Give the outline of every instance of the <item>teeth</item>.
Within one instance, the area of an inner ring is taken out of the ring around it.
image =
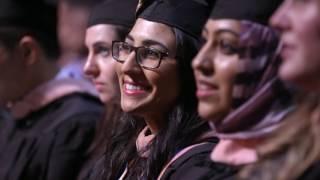
[[[206,85],[202,84],[198,84],[197,87],[199,90],[206,90],[210,89],[210,87]]]
[[[125,88],[128,90],[142,90],[143,88],[139,86],[137,86],[130,84],[125,84]]]

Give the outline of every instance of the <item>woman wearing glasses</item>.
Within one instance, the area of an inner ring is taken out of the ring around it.
[[[121,95],[121,106],[124,112],[128,113],[127,120],[132,122],[133,126],[142,122],[146,124],[132,140],[128,143],[127,147],[134,147],[136,151],[131,156],[127,161],[127,166],[120,179],[155,179],[159,176],[160,172],[173,156],[180,152],[186,147],[190,145],[205,141],[201,135],[208,130],[208,126],[205,122],[201,122],[198,117],[196,111],[197,101],[195,95],[195,85],[190,62],[197,52],[198,48],[198,39],[202,26],[210,12],[210,5],[205,3],[200,3],[190,0],[174,0],[170,1],[156,0],[156,1],[142,5],[138,11],[138,17],[133,28],[127,36],[125,41],[121,42],[117,41],[113,41],[112,53],[115,60],[119,62],[116,69],[119,79]],[[207,143],[212,148],[213,143],[208,140]],[[129,151],[126,147],[123,151]],[[188,14],[192,11],[192,15]]]

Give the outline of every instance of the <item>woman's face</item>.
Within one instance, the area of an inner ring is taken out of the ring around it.
[[[237,72],[237,66],[239,58],[237,50],[239,47],[239,36],[241,28],[240,22],[232,20],[213,20],[209,19],[203,31],[202,35],[205,42],[198,54],[193,61],[192,64],[196,80],[197,88],[196,94],[199,100],[198,111],[201,117],[205,119],[215,121],[215,122],[219,121],[228,114],[232,106],[232,96],[234,80]]]
[[[152,118],[157,120],[162,118],[172,107],[176,101],[179,91],[178,63],[176,59],[174,58],[176,54],[176,45],[175,36],[171,28],[166,25],[138,18],[133,28],[126,38],[125,42],[134,47],[140,47],[142,46],[155,49],[162,52],[168,53],[168,56],[164,56],[159,67],[154,69],[147,69],[140,66],[136,60],[136,52],[132,51],[123,63],[117,63],[117,73],[119,78],[121,93],[121,105],[123,110],[145,118]]]
[[[306,89],[313,90],[320,90],[320,17],[320,0],[286,0],[281,6],[271,19],[271,24],[281,32],[281,40],[283,44],[281,55],[283,59],[283,62],[280,68],[279,74],[283,80],[289,81]]]
[[[112,42],[114,40],[119,40],[119,39],[114,26],[102,24],[89,27],[86,32],[85,43],[87,47],[89,52],[86,63],[84,67],[84,73],[90,77],[99,93],[101,101],[107,104],[112,102],[119,103],[120,99],[119,86],[117,77],[115,67],[117,63],[113,60],[111,52]]]

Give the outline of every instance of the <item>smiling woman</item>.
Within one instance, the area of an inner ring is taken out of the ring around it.
[[[232,97],[234,83],[237,72],[237,68],[240,64],[239,60],[240,58],[240,44],[241,22],[234,20],[209,20],[203,31],[203,37],[206,42],[197,56],[193,62],[193,66],[197,82],[197,96],[199,100],[198,109],[201,116],[205,119],[210,120],[221,121],[232,109]]]
[[[237,7],[240,1],[234,0],[218,0],[209,20],[205,26],[202,36],[205,42],[192,64],[197,84],[198,110],[201,117],[209,121],[215,133],[220,139],[219,143],[214,147],[211,154],[211,158],[214,163],[222,163],[227,164],[236,169],[259,161],[258,150],[262,143],[273,132],[280,127],[284,118],[291,110],[290,94],[279,80],[276,75],[279,62],[276,52],[278,44],[278,37],[275,31],[266,25],[268,19],[281,2],[281,0],[247,0],[241,3],[241,8]],[[208,173],[207,178],[213,178],[220,175],[220,173]],[[229,176],[233,176],[230,172]]]
[[[175,34],[170,27],[166,25],[142,19],[138,19],[135,25],[129,34],[126,40],[126,43],[149,48],[147,56],[140,51],[134,53],[130,53],[125,60],[117,69],[121,90],[121,103],[122,109],[126,112],[133,113],[134,115],[143,116],[153,133],[157,133],[166,122],[164,122],[166,118],[164,117],[169,111],[175,103],[178,97],[180,83],[179,82],[177,71],[178,62],[174,59],[176,52]],[[160,52],[167,51],[172,50],[168,54],[172,55],[169,57],[157,57],[153,61],[158,61],[160,66],[150,71],[151,66],[146,66],[146,61],[151,61],[155,52]],[[151,48],[156,49],[152,52]],[[119,51],[122,55],[123,50]],[[142,64],[143,68],[138,67]],[[140,62],[139,65],[136,61]]]
[[[128,115],[133,122],[145,122],[146,126],[142,131],[140,130],[135,143],[137,152],[133,154],[131,159],[127,159],[127,167],[121,177],[125,179],[156,179],[166,164],[179,152],[190,145],[196,144],[202,140],[206,142],[211,147],[213,143],[201,139],[201,135],[208,131],[208,126],[205,122],[201,122],[197,114],[196,109],[197,101],[195,95],[195,87],[193,75],[190,63],[197,52],[199,44],[198,39],[202,26],[209,14],[211,2],[201,3],[191,0],[173,0],[171,1],[155,0],[148,6],[138,10],[139,14],[134,26],[124,41],[118,42],[113,42],[112,54],[115,60],[119,62],[116,69],[119,79],[121,95],[121,107]],[[193,17],[189,17],[188,11],[194,12]],[[161,176],[158,178],[171,179],[167,176]],[[180,178],[170,177],[174,179]]]

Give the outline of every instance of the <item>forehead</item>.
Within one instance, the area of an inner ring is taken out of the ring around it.
[[[173,48],[175,43],[175,36],[172,28],[164,24],[158,23],[139,18],[132,29],[129,34],[133,39],[136,43],[142,42],[146,40],[150,40],[158,42],[165,45],[169,48]]]
[[[210,33],[213,33],[220,30],[226,30],[234,32],[238,34],[241,32],[241,22],[237,20],[227,19],[221,19],[217,20],[209,19],[206,24],[205,27],[204,31],[206,31]]]
[[[117,40],[117,34],[116,29],[114,25],[104,24],[99,24],[88,28],[86,31],[86,44],[90,44],[94,43],[98,41],[105,42],[110,42],[110,44],[113,40]]]

